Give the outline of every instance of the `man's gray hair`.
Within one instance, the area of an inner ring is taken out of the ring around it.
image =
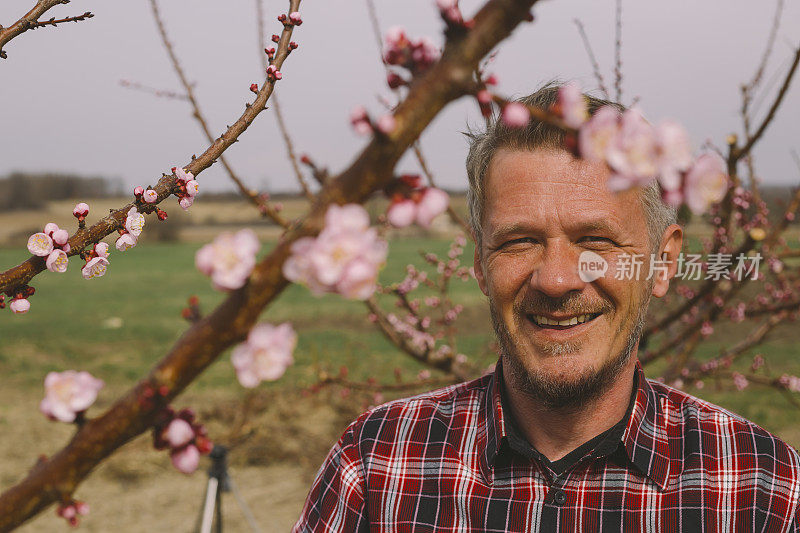
[[[469,222],[477,244],[481,245],[482,233],[483,209],[485,202],[485,191],[484,184],[487,170],[494,155],[501,148],[530,151],[542,148],[564,149],[564,130],[532,118],[525,128],[508,128],[497,115],[491,119],[485,132],[479,133],[470,132],[466,134],[470,141],[470,146],[466,163],[469,185],[467,196],[469,211]],[[651,249],[653,253],[657,252],[661,237],[668,226],[676,222],[676,210],[662,201],[660,185],[656,179],[642,190],[641,197],[643,211],[646,219]],[[551,82],[532,94],[516,101],[548,110],[557,103],[560,84]],[[625,110],[623,105],[586,95],[590,116],[605,105],[613,106],[621,112]]]

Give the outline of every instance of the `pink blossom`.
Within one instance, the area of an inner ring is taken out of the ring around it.
[[[606,157],[606,151],[613,138],[615,137],[619,128],[619,122],[620,114],[613,106],[603,106],[579,129],[579,147],[581,156],[589,161],[598,162],[604,162]]]
[[[577,129],[588,119],[588,109],[585,97],[583,95],[579,86],[575,82],[571,82],[559,88],[558,97],[558,101],[562,118],[567,126]]]
[[[136,186],[133,191],[135,196],[138,197],[140,197],[144,192],[144,188],[141,186]]]
[[[744,390],[748,385],[749,383],[745,376],[737,372],[733,372],[732,375],[735,387],[740,391]]]
[[[530,119],[530,112],[526,106],[517,102],[511,102],[504,107],[501,116],[503,123],[510,128],[518,128],[525,127],[528,123]]]
[[[23,314],[27,312],[30,308],[30,303],[28,299],[22,298],[14,298],[10,303],[9,307],[13,313],[18,314]]]
[[[145,219],[143,215],[137,211],[136,207],[132,207],[127,214],[125,221],[125,227],[126,231],[138,239],[142,231],[145,224]]]
[[[302,24],[302,20],[301,16],[299,12],[293,12],[289,14],[289,19],[293,24],[298,25],[298,26]]]
[[[163,436],[164,440],[173,448],[179,448],[193,441],[195,437],[195,432],[191,425],[185,420],[181,418],[174,418],[164,431]]]
[[[362,106],[356,106],[351,112],[350,117],[350,121],[356,133],[360,135],[369,135],[372,131],[372,127],[369,120],[366,109]]]
[[[243,286],[249,277],[256,263],[255,256],[261,246],[254,232],[249,229],[243,229],[236,233],[224,233],[218,236],[213,242],[202,247],[195,256],[196,267],[203,273],[211,277],[214,287],[219,290],[234,290]]]
[[[445,211],[449,204],[449,195],[445,192],[439,189],[432,187],[428,187],[423,193],[417,207],[416,220],[419,225],[423,227],[429,227],[434,218]]]
[[[396,125],[396,121],[393,115],[387,114],[380,117],[377,122],[376,126],[379,131],[385,135],[389,135],[395,129]]]
[[[89,207],[87,203],[82,202],[75,205],[73,212],[74,217],[86,217],[89,212]]]
[[[158,197],[158,195],[156,191],[152,189],[146,189],[143,194],[143,200],[147,203],[153,203],[157,201]]]
[[[52,272],[62,273],[66,271],[68,266],[68,256],[62,249],[56,249],[50,253],[46,261],[46,268]]]
[[[325,227],[316,239],[309,237],[297,240],[291,247],[291,255],[284,264],[283,272],[287,279],[305,284],[315,294],[344,291],[346,297],[364,299],[373,293],[379,268],[385,263],[387,251],[387,243],[379,237],[375,229],[369,227],[369,216],[362,206],[355,203],[343,206],[333,205],[329,207],[325,219]],[[365,265],[369,265],[370,274],[367,276],[364,269]],[[371,290],[366,289],[367,284]]]
[[[102,242],[98,242],[100,243],[95,244],[93,248],[94,252],[100,257],[104,258],[108,257],[108,249],[109,247],[108,243]]]
[[[52,237],[53,232],[54,232],[60,229],[58,225],[54,223],[50,222],[45,225],[44,229],[44,233]]]
[[[115,245],[116,249],[120,251],[125,251],[133,247],[137,244],[138,240],[136,237],[129,233],[124,233],[116,240]]]
[[[102,277],[106,273],[109,262],[105,257],[94,257],[88,261],[81,271],[84,278],[87,279],[91,279],[97,277]]]
[[[620,179],[617,183],[621,184],[625,180],[629,180],[632,185],[644,185],[656,177],[657,146],[654,129],[643,117],[638,109],[632,108],[623,113],[618,131],[606,148],[606,159],[609,166],[613,169]],[[614,190],[614,186],[609,187]]]
[[[187,209],[192,206],[194,200],[194,196],[183,196],[179,201],[179,206],[185,210],[189,210]]]
[[[692,162],[692,150],[688,135],[684,127],[676,122],[668,120],[660,123],[655,129],[655,135],[657,146],[657,156],[658,178],[664,191],[674,191],[680,188],[681,173],[688,169]]]
[[[187,182],[194,179],[193,173],[187,171],[181,167],[175,167],[173,170],[174,173],[179,180],[183,182]]]
[[[712,334],[714,330],[712,324],[707,321],[703,323],[701,327],[700,332],[704,337],[706,337]]]
[[[406,227],[413,223],[415,219],[417,211],[417,205],[412,199],[406,199],[392,203],[387,211],[387,219],[389,223],[398,228]]]
[[[95,378],[87,372],[83,371],[79,372],[72,370],[59,373],[55,372],[48,373],[44,382],[45,396],[40,405],[40,411],[51,419],[67,422],[73,422],[77,414],[84,411],[95,402],[99,391],[104,385],[103,381]]]
[[[186,191],[189,196],[192,197],[196,196],[199,190],[199,183],[195,180],[190,180],[186,182]]]
[[[54,245],[53,241],[50,236],[45,233],[35,233],[29,237],[27,247],[30,253],[36,256],[43,257],[48,256],[53,251]]]
[[[275,326],[265,323],[256,325],[250,332],[245,342],[237,346],[232,353],[232,363],[236,371],[238,380],[244,387],[251,388],[256,386],[262,381],[274,381],[283,375],[287,367],[293,363],[293,358],[292,354],[297,344],[297,336],[289,323],[285,323]]]
[[[173,466],[179,471],[185,474],[190,474],[197,470],[199,463],[200,453],[196,446],[192,445],[188,445],[178,450],[173,450],[170,455]]]
[[[685,191],[686,203],[694,214],[699,215],[705,212],[712,204],[717,203],[723,199],[727,191],[728,185],[728,177],[724,160],[714,152],[708,152],[698,157],[687,173],[685,179]]]
[[[63,229],[56,229],[52,234],[52,238],[55,244],[61,246],[67,243],[69,236],[68,232]]]

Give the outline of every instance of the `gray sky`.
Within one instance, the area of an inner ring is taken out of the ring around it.
[[[10,58],[0,63],[0,176],[12,170],[77,172],[121,178],[128,187],[152,183],[171,166],[187,164],[192,153],[201,153],[207,146],[185,103],[123,88],[119,83],[122,78],[162,89],[180,90],[157,34],[147,1],[125,2],[75,0],[46,14],[58,18],[90,10],[97,15],[89,21],[32,31],[14,40],[6,48]],[[753,75],[771,26],[775,3],[738,0],[625,1],[623,18],[624,102],[637,96],[648,119],[676,118],[687,127],[697,148],[707,140],[723,146],[726,133],[739,130],[740,84]],[[389,95],[363,0],[306,0],[301,7],[304,23],[293,35],[301,47],[287,59],[277,90],[297,148],[335,173],[346,166],[366,141],[351,132],[347,115],[359,103],[378,115],[384,111],[376,96]],[[253,0],[161,0],[167,29],[216,134],[236,119],[252,96],[248,85],[262,80]],[[535,8],[536,23],[522,25],[502,47],[490,70],[500,78],[499,92],[519,97],[553,77],[579,80],[586,89],[596,85],[573,19],[582,18],[608,83],[613,80],[614,0],[545,0]],[[296,188],[272,114],[268,109],[225,155],[250,186],[276,191]],[[466,144],[459,132],[481,121],[474,102],[466,99],[449,106],[423,135],[423,148],[441,186],[464,188]],[[799,183],[800,173],[792,161],[790,149],[800,150],[800,82],[798,78],[756,153],[757,168],[765,183]],[[432,0],[375,0],[382,28],[402,24],[412,37],[428,35],[440,43],[442,26]],[[759,110],[764,114],[800,39],[800,1],[788,0],[767,75],[772,89]],[[0,23],[8,25],[33,5],[33,0],[1,0]],[[211,168],[201,175],[201,191],[231,188],[222,168]],[[266,1],[266,31],[277,34],[281,27],[275,18],[289,2]],[[481,2],[461,0],[464,13],[470,16]],[[414,161],[406,156],[398,170],[416,172]]]

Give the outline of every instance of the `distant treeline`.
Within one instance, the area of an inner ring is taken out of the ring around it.
[[[37,208],[43,207],[49,201],[75,198],[88,199],[116,196],[124,194],[122,182],[104,177],[90,177],[65,173],[38,173],[14,172],[0,179],[0,210],[15,210]]]

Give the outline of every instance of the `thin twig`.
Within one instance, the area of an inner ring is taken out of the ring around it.
[[[579,18],[572,19],[577,27],[583,43],[586,52],[590,60],[595,78],[601,91],[606,99],[610,99],[610,95],[606,86],[605,81],[602,75],[599,64],[594,53],[582,22]]]
[[[142,83],[125,80],[120,80],[120,85],[123,87],[148,93],[158,97],[188,101],[188,96],[184,93],[179,93],[171,90],[159,89],[141,84]]]
[[[213,142],[213,136],[195,95],[193,86],[188,80],[166,32],[165,26],[159,10],[157,0],[150,0],[152,11],[159,33],[172,65],[186,93],[187,98],[193,109],[193,116],[199,124],[209,142]],[[290,224],[281,216],[276,208],[265,201],[260,194],[244,185],[243,181],[236,174],[224,156],[220,154],[219,159],[223,167],[242,195],[257,207],[262,216],[271,218],[275,222],[285,228]]]
[[[616,0],[616,14],[615,37],[615,66],[614,70],[615,78],[615,98],[616,102],[621,102],[622,96],[622,61],[621,57],[622,39],[622,0]]]
[[[748,139],[744,147],[733,150],[731,155],[734,163],[739,161],[751,151],[753,147],[762,136],[769,125],[774,118],[779,107],[788,91],[795,73],[800,62],[800,46],[798,46],[795,52],[794,59],[787,73],[783,83],[769,111],[754,135]]]
[[[7,53],[2,48],[11,40],[25,32],[36,27],[39,18],[46,12],[57,5],[66,3],[70,0],[38,0],[35,5],[31,10],[10,26],[4,28],[0,25],[0,58],[7,59]]]
[[[288,128],[283,118],[282,107],[276,94],[272,99],[272,107],[275,113],[278,126],[282,136],[292,168],[304,194],[309,201],[314,201],[314,195],[311,191],[298,163],[292,140],[288,132]],[[262,66],[265,70],[268,66],[268,59],[265,53],[265,30],[263,20],[263,0],[256,0],[257,29],[259,38],[259,46],[260,56],[262,60]]]
[[[50,26],[57,27],[58,23],[74,22],[78,22],[95,17],[92,13],[87,11],[81,15],[56,19],[52,16],[49,20],[43,21],[38,21],[29,25],[29,30],[34,30],[41,27]]]

